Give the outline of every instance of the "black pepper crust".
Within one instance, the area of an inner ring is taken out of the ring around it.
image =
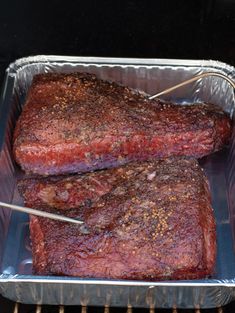
[[[200,157],[221,149],[229,140],[231,128],[231,122],[228,116],[218,106],[210,104],[176,105],[172,103],[165,103],[159,100],[149,100],[146,96],[114,82],[109,82],[99,79],[94,75],[85,73],[63,74],[48,73],[35,76],[31,86],[21,115],[15,128],[13,149],[16,160],[25,171],[45,175],[54,175],[83,172],[115,166],[134,161],[178,155]]]
[[[171,158],[149,162],[129,164],[120,168],[57,179],[50,178],[25,180],[21,183],[21,191],[28,205],[53,212],[63,212],[66,216],[81,218],[86,222],[81,230],[78,226],[37,217],[31,217],[30,226],[33,256],[33,266],[36,274],[45,275],[64,275],[95,278],[133,279],[138,280],[195,279],[204,278],[212,274],[214,270],[216,251],[216,243],[215,222],[212,210],[208,182],[196,160],[184,158]],[[68,190],[67,198],[59,193]],[[97,192],[92,190],[97,190],[95,186],[100,186]]]

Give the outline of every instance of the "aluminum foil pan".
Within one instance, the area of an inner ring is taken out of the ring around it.
[[[235,130],[230,146],[221,151],[199,160],[209,178],[217,227],[218,250],[215,275],[209,279],[201,280],[150,282],[146,281],[129,281],[73,278],[67,277],[36,276],[32,275],[32,263],[27,215],[17,212],[12,213],[6,209],[0,207],[0,293],[4,296],[18,302],[42,304],[87,305],[106,306],[158,307],[165,308],[209,308],[224,305],[235,298],[235,253],[234,249],[235,217]],[[50,72],[66,72],[83,71],[94,73],[101,78],[116,81],[149,94],[154,94],[191,77],[205,72],[214,71],[227,75],[231,78],[235,79],[235,68],[226,64],[215,61],[174,60],[162,59],[123,59],[84,57],[45,56],[36,56],[18,60],[10,65],[7,70],[0,100],[0,200],[17,204],[23,204],[16,189],[16,180],[20,172],[13,159],[11,150],[12,134],[16,120],[20,113],[28,89],[35,74]],[[166,95],[161,98],[179,103],[184,103],[205,101],[220,105],[225,110],[234,118],[235,99],[233,90],[225,80],[217,77],[208,77]]]

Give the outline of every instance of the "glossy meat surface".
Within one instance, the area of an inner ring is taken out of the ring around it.
[[[217,106],[211,104],[177,105],[169,103],[164,103],[159,100],[150,100],[145,96],[126,87],[113,83],[101,80],[90,74],[85,73],[65,74],[50,74],[35,75],[22,112],[15,129],[13,150],[16,160],[26,172],[36,173],[42,175],[55,175],[73,173],[80,173],[98,169],[118,166],[133,161],[138,161],[177,155],[200,157],[211,153],[223,147],[229,140],[231,126],[229,117]]]
[[[104,278],[146,280],[189,279],[203,278],[213,274],[216,254],[216,244],[215,223],[211,206],[210,195],[206,178],[196,160],[181,158],[170,158],[163,160],[129,164],[118,169],[114,169],[87,174],[82,178],[76,175],[70,178],[29,180],[25,180],[20,183],[20,189],[26,203],[33,207],[37,207],[54,212],[61,211],[66,215],[76,217],[84,220],[85,224],[81,226],[31,216],[30,227],[33,257],[33,267],[36,274],[47,275],[63,275],[94,278]],[[104,186],[101,193],[97,192],[92,193],[94,179],[99,186]],[[65,198],[59,194],[67,189],[61,186],[69,184],[70,179],[69,192]],[[48,196],[48,190],[55,190],[50,194],[58,196]],[[88,183],[79,185],[83,178]],[[114,175],[115,170],[115,179],[107,177]],[[56,211],[57,203],[61,209]]]

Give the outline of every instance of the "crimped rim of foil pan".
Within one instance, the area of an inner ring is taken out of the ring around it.
[[[17,282],[25,282],[44,283],[67,284],[104,285],[129,286],[155,287],[160,286],[171,286],[198,287],[202,286],[211,287],[234,287],[235,283],[235,278],[233,279],[218,280],[214,279],[210,280],[209,279],[203,280],[198,280],[194,281],[190,280],[168,281],[170,280],[162,281],[156,281],[158,282],[150,281],[117,280],[107,279],[86,279],[78,277],[62,277],[42,276],[22,275],[14,275],[2,274],[0,277],[0,282],[6,283]]]
[[[18,70],[31,63],[35,63],[46,62],[50,63],[53,62],[63,62],[80,63],[84,64],[84,63],[106,65],[104,64],[113,65],[134,66],[134,65],[138,66],[142,65],[151,67],[160,65],[165,66],[179,65],[186,66],[197,66],[213,68],[219,70],[226,70],[227,73],[231,75],[235,71],[235,67],[223,62],[215,60],[210,60],[176,59],[152,58],[147,59],[145,58],[126,58],[100,57],[90,56],[86,57],[82,56],[74,56],[52,55],[35,55],[21,58],[16,60],[9,65],[6,71],[10,74],[14,74]]]

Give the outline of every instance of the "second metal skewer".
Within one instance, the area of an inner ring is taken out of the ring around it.
[[[175,85],[160,92],[149,97],[150,100],[158,97],[164,94],[166,94],[177,89],[193,82],[202,78],[210,76],[215,76],[220,77],[224,79],[235,89],[235,83],[232,79],[225,75],[217,72],[206,72],[193,77],[176,85]]]

